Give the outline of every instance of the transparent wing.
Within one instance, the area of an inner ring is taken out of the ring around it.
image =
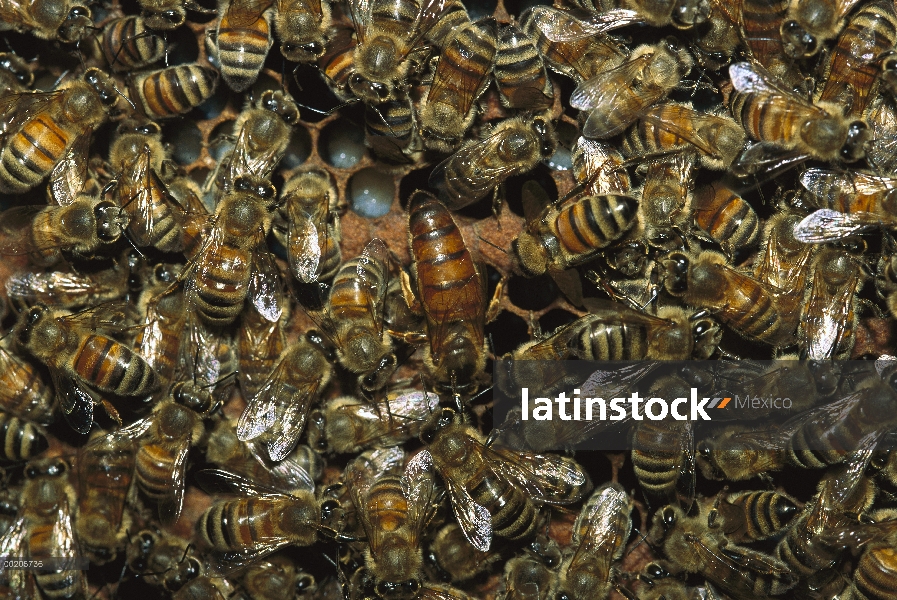
[[[211,495],[223,494],[228,496],[274,498],[291,498],[293,497],[278,490],[260,484],[225,470],[219,469],[202,469],[195,474],[195,479],[200,488]]]
[[[311,476],[306,469],[292,459],[286,459],[277,463],[272,463],[267,459],[267,454],[262,445],[255,442],[245,442],[249,450],[252,457],[283,483],[286,489],[307,491],[312,492],[315,490],[315,484]]]
[[[0,584],[10,595],[11,600],[31,600],[37,596],[31,577],[26,570],[7,570],[0,567]],[[7,557],[23,557],[28,556],[27,547],[27,541],[28,529],[25,517],[18,517],[0,539],[0,556]]]
[[[536,501],[560,504],[573,503],[581,498],[566,497],[570,488],[583,486],[587,480],[585,474],[574,466],[573,462],[554,455],[530,453],[499,446],[484,447],[484,456],[490,466],[496,473],[512,480]]]
[[[354,27],[359,44],[364,44],[367,30],[371,23],[372,11],[372,0],[348,0],[348,5],[350,17],[354,25]]]
[[[596,36],[620,27],[642,22],[637,12],[626,9],[615,9],[602,13],[593,13],[584,19],[577,18],[573,15],[549,6],[536,6],[531,9],[531,18],[535,19],[538,28],[547,39],[554,42],[569,42]]]
[[[88,165],[90,134],[90,130],[85,130],[77,137],[63,158],[53,169],[49,177],[48,189],[50,198],[61,206],[71,204],[84,189],[88,180]]]
[[[808,160],[811,156],[799,152],[784,149],[775,142],[758,142],[749,144],[736,159],[730,169],[737,177],[744,177],[761,175],[765,178],[771,178],[801,162]]]
[[[322,252],[318,231],[316,224],[309,215],[299,208],[293,208],[294,203],[290,203],[290,221],[287,234],[287,242],[289,262],[293,274],[300,282],[309,283],[317,280]]]
[[[61,409],[68,424],[77,432],[83,434],[89,433],[93,422],[94,398],[74,379],[54,369],[51,372]]]
[[[453,65],[457,63],[462,64],[470,51],[462,44],[462,36],[455,34],[440,59],[427,96],[427,102],[440,101],[445,102],[450,101],[460,115],[467,115],[478,93],[483,89],[486,79],[491,72],[492,62],[496,49],[495,44],[490,44],[491,55],[481,57],[489,61],[466,62],[466,68],[460,72],[460,79],[458,79],[457,71]],[[481,31],[477,36],[483,41],[496,39],[495,22],[490,20],[488,23],[473,22],[465,26],[474,29],[492,29],[490,34]]]
[[[229,27],[247,27],[255,23],[261,17],[262,13],[266,10],[273,4],[273,0],[232,0],[229,5],[225,14]]]
[[[674,134],[694,146],[705,155],[713,157],[718,156],[712,143],[703,135],[702,131],[713,131],[713,125],[723,120],[711,115],[703,114],[693,110],[689,107],[677,105],[653,106],[640,117],[644,121],[650,123],[659,128]],[[703,124],[706,128],[699,126]]]
[[[820,209],[809,215],[794,227],[794,235],[797,240],[806,243],[822,243],[836,241],[881,225],[881,219],[873,213],[859,212],[847,214],[828,209]]]
[[[63,90],[52,92],[26,92],[7,95],[0,99],[0,125],[4,134],[14,130],[20,126],[32,116],[41,112],[53,109],[52,104],[64,102],[66,94]],[[18,22],[20,18],[4,18],[3,21],[7,23]],[[13,3],[0,3],[0,17],[3,13],[3,8]]]
[[[631,530],[630,514],[632,505],[629,497],[619,485],[607,484],[604,488],[596,491],[580,513],[573,528],[574,544],[578,544],[567,571],[577,572],[581,567],[595,560],[601,570],[602,580],[607,580],[612,563],[621,553]],[[625,524],[621,532],[620,521]]]
[[[356,265],[356,273],[360,286],[369,290],[367,296],[372,305],[368,307],[371,327],[382,334],[382,316],[384,312],[384,306],[389,279],[389,252],[384,242],[378,238],[374,238],[365,247]]]
[[[67,499],[64,496],[59,502],[57,510],[57,518],[51,530],[51,539],[48,547],[53,548],[53,555],[64,558],[76,558],[79,554],[79,548],[75,537],[73,521],[71,510]]]
[[[242,441],[251,441],[273,428],[277,413],[279,382],[285,369],[283,360],[269,376],[263,384],[258,393],[253,397],[242,414],[238,422],[237,431],[238,438]]]
[[[296,445],[301,434],[304,429],[305,422],[310,405],[316,399],[319,382],[308,383],[301,389],[293,393],[288,404],[283,411],[283,418],[276,421],[272,432],[273,440],[268,441],[267,445],[270,458],[274,461],[280,461],[286,458]]]
[[[816,196],[826,200],[831,207],[833,201],[840,196],[852,197],[858,195],[885,194],[897,188],[897,178],[867,174],[857,171],[849,172],[815,168],[807,169],[800,175],[799,179],[803,187]]]
[[[440,190],[440,196],[449,210],[457,210],[475,202],[489,193],[500,183],[516,172],[516,167],[512,162],[498,161],[494,159],[495,152],[505,139],[504,135],[500,130],[484,140],[477,140],[469,142],[454,154],[447,158],[434,168],[429,179],[429,186]],[[469,190],[469,195],[451,194],[445,183],[449,164],[456,172],[467,173],[476,173],[476,179],[468,179],[465,183]]]
[[[249,282],[247,296],[259,314],[270,322],[278,321],[283,312],[284,299],[283,294],[283,284],[279,269],[264,240],[263,235],[252,255],[252,274]]]
[[[762,93],[783,96],[797,103],[816,111],[822,110],[802,98],[792,91],[778,85],[774,76],[758,63],[752,62],[740,62],[731,64],[729,68],[729,73],[732,84],[736,91],[746,93]]]
[[[186,487],[187,460],[190,448],[190,439],[185,439],[179,443],[175,453],[175,457],[170,476],[168,497],[159,503],[159,517],[162,524],[166,526],[172,526],[177,522],[181,514]]]
[[[652,60],[653,55],[647,54],[626,61],[614,68],[603,72],[591,78],[580,83],[571,94],[569,102],[570,106],[579,110],[590,110],[597,107],[608,109],[618,105],[618,98],[627,93],[625,86],[631,83],[640,76],[646,65]],[[608,136],[613,134],[607,132]],[[586,137],[595,137],[591,135]]]
[[[827,360],[835,357],[841,347],[841,343],[849,333],[858,281],[858,273],[856,272],[832,292],[826,277],[820,273],[816,273],[801,325],[802,340],[807,360]]]

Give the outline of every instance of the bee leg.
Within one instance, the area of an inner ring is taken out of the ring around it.
[[[502,277],[498,283],[494,294],[488,306],[486,313],[486,322],[489,323],[493,321],[499,314],[502,310],[501,303],[506,278]]]
[[[504,197],[504,183],[497,185],[493,190],[492,211],[498,225],[498,229],[501,230],[501,224],[499,219]]]
[[[423,308],[416,296],[410,275],[408,272],[403,269],[400,272],[400,278],[404,300],[411,311],[420,314],[423,312]]]
[[[118,412],[111,403],[104,399],[101,399],[99,403],[110,418],[115,421],[118,427],[121,428],[123,424],[123,422]]]

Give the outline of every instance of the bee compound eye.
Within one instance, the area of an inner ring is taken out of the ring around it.
[[[664,528],[667,529],[671,528],[676,522],[676,515],[675,511],[672,507],[668,506],[662,510],[661,517]]]
[[[313,577],[309,575],[302,575],[296,580],[295,587],[296,591],[303,592],[315,586],[315,581]]]

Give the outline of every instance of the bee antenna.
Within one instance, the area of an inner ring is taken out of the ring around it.
[[[128,234],[124,226],[123,227],[120,222],[118,225],[122,235],[142,259],[146,260],[147,258],[139,249]]]
[[[118,88],[115,83],[111,83],[114,90],[131,106],[132,110],[137,111],[136,106],[134,102],[120,90]]]
[[[71,71],[68,69],[64,71],[63,71],[53,84],[52,89],[56,89],[67,75]]]
[[[326,111],[305,105],[297,102],[296,105],[301,108],[308,110],[315,113],[327,116],[345,107],[357,103],[361,99],[353,98],[338,105]]]
[[[168,31],[163,33],[163,43],[165,47],[164,59],[165,67],[168,68],[169,66],[169,46],[167,40]]]
[[[490,241],[482,237],[478,234],[477,235],[478,239],[487,244],[507,255],[509,253],[504,249],[502,248]]]
[[[375,106],[369,107],[374,110],[374,111],[380,119],[388,129],[392,137],[399,137],[385,118],[381,111]]]

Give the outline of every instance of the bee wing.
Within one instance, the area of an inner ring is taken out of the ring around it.
[[[762,261],[756,273],[757,278],[780,289],[784,288],[787,283],[800,278],[801,274],[809,263],[814,247],[810,245],[805,245],[797,259],[792,259],[782,254],[777,239],[771,235]]]
[[[323,13],[321,5],[321,0],[277,0],[277,13],[283,15],[292,12],[302,13],[307,10],[320,19]]]
[[[878,215],[866,212],[844,213],[828,209],[820,209],[806,217],[794,227],[794,235],[797,240],[806,243],[820,243],[836,241],[863,231],[880,226],[882,221]]]
[[[257,364],[261,361],[273,369],[277,357],[282,354],[284,347],[284,337],[280,321],[272,322],[262,318],[257,318],[250,312],[244,314],[241,324],[240,336],[241,340],[238,346],[241,352],[240,357],[240,363],[253,363]],[[241,369],[238,375],[241,388],[245,397],[254,397],[265,379],[253,369]]]
[[[372,11],[372,0],[348,0],[348,6],[351,19],[353,23],[357,38],[359,44],[364,44],[367,28],[371,25]]]
[[[483,140],[478,140],[470,142],[436,166],[432,172],[428,182],[430,186],[439,190],[440,196],[449,210],[458,210],[478,200],[487,194],[496,186],[496,182],[502,181],[515,171],[514,165],[507,163],[497,163],[491,158],[500,143],[504,139],[500,133],[496,133]],[[460,195],[450,196],[444,183],[446,169],[450,163],[455,163],[457,171],[464,172],[477,172],[477,180],[467,180],[470,191],[470,195]]]
[[[837,197],[842,195],[850,197],[858,195],[885,194],[897,188],[897,178],[872,175],[860,172],[846,172],[815,168],[805,169],[799,178],[802,186],[814,195],[822,199],[827,199],[830,206]]]
[[[603,580],[608,578],[612,564],[621,553],[631,530],[631,521],[628,517],[631,510],[631,500],[623,489],[613,484],[607,484],[603,489],[595,492],[601,498],[597,501],[588,503],[579,514],[573,529],[573,543],[578,545],[567,570],[575,572],[581,567],[596,559],[602,570]],[[618,517],[622,512],[627,515],[625,532],[618,534]],[[585,524],[585,532],[581,533]]]
[[[35,296],[40,296],[45,304],[65,304],[71,301],[75,301],[97,290],[104,290],[106,286],[101,286],[90,277],[74,272],[43,272],[26,271],[14,273],[6,282],[6,289],[9,299],[20,299],[26,303],[31,305]]]
[[[414,36],[411,43],[406,46],[406,53],[417,47],[419,43],[439,21],[442,16],[451,5],[449,0],[424,0],[414,26]],[[394,0],[398,5],[400,0]]]
[[[166,498],[160,501],[158,508],[160,521],[164,526],[173,526],[178,520],[181,514],[186,487],[187,460],[190,448],[190,440],[188,438],[179,442],[177,447],[168,485],[169,491]]]
[[[545,189],[537,182],[533,180],[528,180],[523,185],[521,194],[524,213],[524,217],[527,223],[535,221],[541,217],[544,209],[550,205],[551,201]]]
[[[702,154],[713,157],[717,155],[712,143],[702,135],[699,125],[704,123],[711,124],[717,121],[718,117],[699,113],[685,106],[677,105],[666,105],[652,107],[642,114],[641,119],[654,125],[659,128],[674,134],[697,148]],[[659,114],[664,114],[667,118],[661,118]]]
[[[557,504],[566,504],[578,501],[579,497],[574,498],[564,497],[571,486],[578,487],[587,483],[584,472],[573,467],[571,463],[557,456],[545,454],[536,454],[500,446],[485,446],[484,456],[490,467],[498,474],[510,479],[523,489],[536,501]]]
[[[855,271],[851,277],[833,293],[829,293],[828,286],[823,275],[819,271],[815,274],[810,296],[806,306],[801,328],[802,343],[809,360],[826,360],[834,358],[842,342],[849,333],[859,273]]]
[[[378,477],[399,467],[404,459],[404,452],[399,448],[388,448],[379,450],[367,455],[363,454],[350,462],[346,469],[346,480],[350,496],[366,534],[371,551],[374,555],[378,555],[383,541],[384,529],[372,525],[367,514],[367,498],[370,487],[377,481]]]
[[[682,434],[679,439],[680,448],[683,458],[679,471],[679,476],[676,483],[676,493],[680,507],[687,513],[691,508],[695,500],[696,474],[696,465],[694,428],[692,422],[687,421],[682,424]]]
[[[59,162],[53,169],[49,177],[48,189],[50,198],[57,204],[62,206],[71,204],[85,188],[88,181],[88,162],[90,137],[91,131],[87,129],[82,131],[77,137],[70,148]]]
[[[165,190],[164,186],[158,179],[151,166],[151,148],[145,144],[143,149],[134,160],[125,167],[125,174],[120,182],[119,199],[120,205],[124,207],[133,203],[132,213],[139,215],[139,219],[132,219],[129,224],[129,230],[137,246],[150,246],[148,233],[154,231],[154,204],[155,200],[153,192],[154,184]],[[142,223],[139,227],[135,226],[138,222]],[[178,206],[173,201],[169,203]]]
[[[313,217],[297,207],[293,207],[296,203],[291,202],[289,206],[290,217],[287,235],[288,258],[292,273],[300,282],[307,283],[316,281],[319,273],[322,246],[316,222]]]
[[[370,326],[379,333],[382,333],[384,308],[389,280],[389,252],[384,242],[378,238],[374,238],[365,247],[356,266],[356,273],[360,285],[368,289],[370,293],[368,295],[371,304],[368,308],[368,314],[370,318]]]
[[[69,425],[79,433],[86,434],[90,431],[93,421],[94,399],[75,379],[52,368],[51,373],[59,402],[65,418]]]
[[[469,596],[462,591],[453,589],[446,585],[443,585],[437,588],[425,584],[421,589],[420,595],[417,597],[421,600],[468,600]]]
[[[477,549],[484,552],[488,551],[491,544],[492,534],[491,515],[485,507],[479,504],[471,497],[462,483],[454,480],[455,473],[451,472],[440,472],[449,494],[454,512],[459,525],[467,540]],[[432,471],[433,467],[432,456],[428,450],[424,449],[407,462],[403,479],[403,486],[412,489],[415,481],[424,476],[420,473]]]
[[[195,474],[195,479],[200,488],[207,493],[213,496],[219,494],[231,496],[274,498],[292,498],[280,491],[250,480],[225,470],[219,469],[202,469]]]
[[[11,600],[30,600],[39,596],[34,588],[33,581],[27,570],[6,570],[0,566],[0,585],[5,589]],[[28,556],[27,547],[28,525],[25,517],[18,517],[0,538],[0,556],[7,557],[23,557]]]
[[[733,575],[725,580],[727,589],[748,591],[753,589],[756,584],[753,575],[758,574],[773,576],[785,583],[795,583],[797,578],[786,565],[775,557],[750,549],[723,541],[719,542],[715,547],[707,545],[702,537],[695,537],[692,543],[698,555],[703,558],[704,565],[713,572],[714,566],[724,573],[728,571]]]
[[[859,2],[861,0],[839,0],[836,2],[837,16],[837,20],[839,21],[847,16],[851,11]]]
[[[280,400],[278,394],[280,386],[280,379],[284,376],[285,367],[282,360],[269,376],[243,412],[238,422],[237,431],[238,439],[245,441],[254,440],[272,428],[277,414],[277,405]]]
[[[63,245],[39,248],[35,246],[31,233],[31,228],[35,217],[48,207],[45,205],[34,205],[30,206],[16,206],[3,211],[0,215],[0,255],[19,255],[28,254],[37,250],[48,250],[54,247],[62,247]]]
[[[52,92],[26,92],[7,95],[0,99],[0,126],[4,135],[16,128],[33,115],[48,109],[52,103],[64,100],[65,92],[60,91]],[[0,3],[0,18],[7,23],[13,23],[20,22],[19,17],[12,20],[3,17],[3,8],[16,3]]]
[[[187,311],[183,327],[183,338],[178,349],[178,363],[177,374],[183,378],[191,379],[196,383],[206,384],[210,387],[219,380],[221,372],[221,353],[222,339],[219,334],[207,328],[193,311]]]
[[[240,552],[210,552],[210,569],[219,576],[226,577],[232,577],[237,572],[257,563],[267,556],[289,545],[290,541],[288,537],[274,536],[269,536],[254,542],[253,548],[244,550]]]
[[[639,77],[648,63],[652,60],[652,54],[647,54],[625,61],[616,67],[603,72],[578,84],[571,94],[569,102],[571,107],[581,110],[590,110],[598,106],[607,107],[614,106],[620,94],[625,93],[626,84],[630,83]],[[594,135],[587,135],[583,132],[586,137],[597,137]],[[614,135],[608,132],[607,136]]]
[[[260,240],[252,254],[252,274],[249,282],[247,295],[257,312],[270,322],[277,322],[283,312],[283,284],[279,269],[265,242],[260,230]]]
[[[225,16],[230,27],[249,27],[261,18],[263,12],[273,4],[273,0],[231,0],[226,11]]]
[[[731,64],[729,68],[729,73],[732,84],[736,91],[746,93],[762,93],[786,97],[790,100],[814,111],[818,112],[822,110],[790,90],[779,85],[776,78],[760,64],[755,62],[740,62]]]
[[[754,176],[761,174],[766,178],[772,178],[777,174],[792,167],[796,164],[807,160],[811,156],[795,151],[785,150],[775,142],[750,142],[733,163],[732,172],[739,177]]]
[[[572,14],[547,6],[536,6],[531,9],[531,18],[536,20],[538,28],[547,39],[553,42],[570,42],[599,35],[609,31],[643,21],[636,11],[625,9],[613,9],[602,13],[593,12],[583,19],[577,18]]]
[[[319,381],[306,383],[306,386],[294,392],[283,412],[283,417],[276,420],[273,430],[273,440],[267,443],[269,455],[272,461],[281,461],[291,452],[296,445],[304,427],[309,407],[317,395]]]
[[[53,548],[54,555],[65,558],[76,558],[79,554],[79,550],[75,535],[71,509],[68,502],[67,498],[63,497],[60,501],[57,511],[57,518],[51,530],[51,539],[48,547]]]
[[[273,464],[267,458],[266,453],[261,444],[249,440],[246,444],[252,457],[282,482],[285,489],[310,491],[314,493],[315,485],[310,474],[300,464],[289,458]]]
[[[431,469],[414,469],[406,472],[402,479],[403,494],[408,500],[408,521],[412,539],[412,544],[416,545],[421,534],[432,517],[438,505],[441,495],[436,486],[435,478]]]

